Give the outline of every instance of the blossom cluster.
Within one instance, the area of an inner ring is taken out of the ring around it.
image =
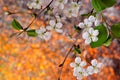
[[[37,33],[39,38],[42,40],[49,40],[51,37],[52,33],[51,32],[52,30],[56,32],[61,33],[63,32],[62,28],[63,24],[60,22],[58,22],[54,20],[50,20],[49,23],[48,27],[47,25],[45,29],[45,27],[40,27],[40,29],[35,31],[37,32],[35,33]]]
[[[77,17],[79,14],[80,8],[82,4],[83,3],[79,2],[78,3],[73,1],[63,0],[57,0],[53,1],[49,7],[51,8],[47,11],[49,12],[53,12],[49,14],[49,13],[44,16],[50,16],[50,14],[56,15],[53,17],[56,19],[51,19],[51,17],[49,17],[49,22],[46,26],[44,30],[42,31],[43,28],[40,28],[40,30],[36,30],[36,34],[37,33],[39,38],[43,40],[49,40],[51,36],[51,34],[47,35],[47,36],[45,35],[49,33],[47,32],[52,33],[49,31],[54,31],[59,33],[63,33],[62,26],[63,28],[63,24],[62,21],[64,16],[64,18],[65,20],[67,16],[69,18],[73,17]],[[32,0],[27,3],[28,8],[33,9],[41,9],[46,6],[53,0]],[[48,4],[44,4],[47,2]],[[61,14],[62,16],[60,16]]]
[[[27,3],[28,8],[33,9],[41,9],[43,2],[43,0],[31,0],[31,1]]]
[[[35,31],[37,32],[35,33],[37,33],[39,38],[42,40],[49,40],[51,37],[51,32],[48,32],[45,27],[40,27],[40,29]]]
[[[67,0],[57,0],[53,1],[53,5],[52,3],[50,7],[54,8],[49,10],[51,10],[52,13],[53,11],[53,15],[64,15],[64,16],[69,18],[73,17],[77,17],[79,14],[80,8],[82,4],[82,2],[77,2],[79,3],[71,1],[70,2]],[[100,24],[100,21],[97,17],[91,16],[88,18],[84,19],[84,22],[80,22],[78,25],[79,27],[83,29],[83,31],[82,36],[84,40],[85,38],[85,43],[88,44],[90,44],[92,42],[96,42],[98,39],[99,32],[98,30],[94,30],[94,28],[92,27],[97,26]],[[50,20],[47,26],[46,25],[46,29],[51,31],[52,30],[57,31],[55,32],[61,33],[64,31],[61,29],[63,25],[61,21],[61,17],[59,16],[57,16],[57,17],[55,20],[50,18]],[[30,9],[41,9],[42,6],[46,6],[44,4],[44,0],[31,0],[33,1],[29,1],[28,4],[27,4]],[[47,2],[49,2],[53,0],[47,0]],[[59,17],[59,21],[57,20],[56,19],[58,19]],[[57,11],[57,12],[55,11],[56,9]]]
[[[53,13],[51,14],[54,14],[58,13],[63,15],[67,17],[71,17],[69,18],[73,17],[77,17],[79,15],[79,11],[82,4],[80,1],[79,3],[75,2],[66,0],[56,0],[54,1],[53,1],[54,2],[50,4],[52,5],[48,6],[53,9],[49,9],[52,11],[49,11]],[[49,4],[48,2],[50,2],[53,0],[32,0],[28,2],[27,5],[29,9],[41,9]]]
[[[88,17],[90,18],[84,19],[84,22],[80,22],[78,25],[78,27],[79,27],[84,30],[83,31],[82,36],[84,40],[85,38],[85,43],[88,44],[90,44],[92,42],[96,42],[98,39],[97,35],[98,36],[99,35],[99,31],[94,29],[94,26],[96,26],[100,25],[100,20],[95,17],[91,15],[91,16]]]
[[[75,62],[70,63],[70,66],[74,68],[74,70],[73,74],[76,78],[77,76],[77,80],[81,80],[84,76],[88,76],[94,74],[94,73],[98,73],[100,70],[102,66],[102,63],[98,63],[96,59],[91,60],[91,65],[86,68],[84,67],[88,65],[87,64],[84,60],[83,62],[80,57],[76,57],[75,60]]]

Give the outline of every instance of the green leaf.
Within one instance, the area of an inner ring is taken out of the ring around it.
[[[88,13],[86,14],[81,14],[81,16],[90,16],[92,14]]]
[[[115,0],[92,0],[92,4],[93,8],[97,11],[95,12],[99,12],[109,7],[113,6],[116,2]]]
[[[94,29],[99,31],[98,40],[95,42],[91,42],[90,45],[92,48],[98,47],[104,44],[104,43],[107,39],[108,37],[108,33],[106,27],[102,24],[98,26],[94,28]]]
[[[112,36],[110,35],[103,45],[106,46],[110,46],[110,45],[112,41]]]
[[[30,29],[32,30],[28,30],[27,33],[28,36],[35,37],[38,35],[35,31],[34,29]]]
[[[101,0],[104,5],[105,3],[106,8],[109,7],[113,6],[116,2],[116,0]]]
[[[81,52],[81,50],[78,44],[77,46],[75,45],[74,45],[74,52],[78,54],[82,53]]]
[[[120,23],[119,23],[112,25],[111,28],[112,33],[114,37],[119,38],[120,38]]]
[[[17,30],[23,30],[23,28],[20,24],[15,18],[12,22],[12,27]]]

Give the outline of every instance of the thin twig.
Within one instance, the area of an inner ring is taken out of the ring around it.
[[[80,33],[77,35],[77,39],[73,42],[71,47],[69,51],[67,52],[65,57],[63,61],[59,66],[60,67],[61,67],[59,74],[58,80],[60,80],[61,75],[62,73],[63,67],[65,63],[68,56],[72,50],[74,46],[78,39],[78,37]]]
[[[39,12],[38,11],[38,18],[40,16],[39,13],[40,14],[51,5],[54,0],[51,0],[49,4]]]
[[[36,16],[27,27],[27,28],[24,29],[25,32],[32,24],[33,24],[36,19]]]
[[[44,8],[37,14],[36,13],[35,17],[30,24],[29,24],[27,28],[24,29],[27,30],[32,24],[36,19],[36,18],[40,16],[41,13],[51,5],[54,0],[50,0],[52,1]]]

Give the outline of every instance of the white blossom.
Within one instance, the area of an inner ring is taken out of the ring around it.
[[[77,17],[79,12],[79,10],[81,6],[81,4],[79,4],[76,2],[72,2],[70,3],[68,8],[64,10],[64,14],[68,17],[70,18],[73,17]]]
[[[51,37],[51,33],[47,31],[46,32],[46,28],[42,27],[41,26],[39,30],[36,30],[36,34],[37,33],[39,38],[42,40],[49,40]]]
[[[55,17],[58,23],[59,22],[63,22],[61,21],[65,22],[66,17],[64,16],[60,17],[62,16],[56,15]]]
[[[64,31],[61,29],[63,25],[61,22],[57,22],[54,20],[50,20],[49,22],[49,26],[45,27],[49,30],[53,30],[59,33],[62,33]]]
[[[28,8],[33,9],[41,9],[42,3],[43,5],[43,0],[32,0],[27,3]]]
[[[98,73],[100,70],[102,66],[102,63],[98,63],[96,59],[93,59],[91,62],[93,69],[94,73]]]
[[[57,7],[60,9],[64,9],[64,5],[69,1],[67,0],[55,0],[54,5],[54,7],[58,8]]]
[[[85,32],[83,32],[82,36],[84,40],[85,38],[85,43],[88,44],[90,44],[92,41],[95,42],[98,40],[98,37],[97,37],[99,33],[99,31],[97,30],[92,29],[94,28],[89,28],[89,30]]]
[[[76,80],[81,80],[84,76],[88,76],[94,74],[94,73],[98,73],[100,70],[102,66],[102,63],[98,63],[96,59],[94,59],[91,61],[91,65],[86,68],[85,65],[86,67],[86,62],[81,60],[81,58],[80,57],[76,57],[75,60],[75,62],[70,63],[70,66],[74,68],[73,75],[74,76],[78,79]]]
[[[96,18],[95,17],[91,15],[88,19],[89,19],[90,22],[95,22]]]
[[[88,20],[90,19],[84,19],[84,22],[81,22],[77,25],[85,31],[89,30],[88,29],[92,27],[93,23],[90,21]]]
[[[86,62],[85,61],[81,61],[81,58],[80,57],[76,57],[75,60],[75,62],[73,62],[69,65],[74,68],[81,67],[85,66],[86,64]]]
[[[100,24],[100,20],[95,20],[95,23],[94,21],[95,26],[99,26]]]
[[[85,30],[83,31],[86,31],[93,26],[97,26],[100,25],[100,20],[92,15],[90,16],[89,17],[89,18],[84,19],[84,22],[81,22],[77,25],[81,28]]]
[[[84,68],[80,68],[78,71],[77,69],[75,70],[74,71],[73,75],[77,77],[78,80],[81,80],[84,76],[88,76],[88,75],[85,69]]]

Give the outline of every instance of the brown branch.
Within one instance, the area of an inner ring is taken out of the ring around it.
[[[38,18],[40,16],[39,13],[40,14],[50,6],[54,0],[51,0],[49,4],[39,12],[38,12],[37,16],[38,14]]]
[[[50,0],[52,1],[44,8],[37,14],[35,14],[35,17],[30,24],[29,24],[27,28],[24,29],[27,30],[33,23],[35,21],[37,17],[39,17],[41,13],[51,5],[54,0]]]
[[[80,33],[77,35],[77,39],[72,43],[71,47],[68,52],[67,52],[65,57],[63,61],[59,66],[60,67],[61,67],[59,74],[58,80],[60,80],[61,75],[62,73],[63,67],[65,63],[68,56],[74,47],[74,46],[78,39],[78,37]]]

